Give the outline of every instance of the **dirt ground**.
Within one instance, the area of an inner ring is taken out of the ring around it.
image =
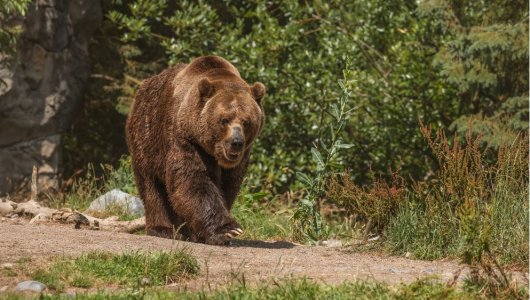
[[[426,276],[436,276],[444,281],[450,281],[461,267],[454,261],[426,261],[412,260],[400,257],[391,257],[362,253],[354,253],[344,248],[331,248],[320,246],[301,246],[286,242],[271,242],[240,240],[235,240],[232,246],[226,247],[204,245],[147,236],[88,230],[76,230],[69,226],[54,225],[16,224],[6,221],[0,221],[0,264],[13,263],[23,257],[31,257],[33,261],[56,255],[77,255],[92,250],[112,251],[141,250],[148,251],[187,248],[197,258],[201,266],[200,277],[174,285],[175,289],[191,289],[212,288],[243,279],[250,283],[269,282],[273,279],[306,277],[319,282],[334,284],[357,279],[371,279],[392,284],[403,282],[407,283]],[[0,287],[7,286],[12,287],[14,279],[5,277],[0,273]]]

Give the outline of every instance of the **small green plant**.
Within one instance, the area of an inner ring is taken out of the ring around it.
[[[109,165],[104,165],[106,177],[104,189],[109,191],[116,188],[121,190],[124,192],[137,195],[138,194],[135,183],[134,175],[132,171],[131,158],[130,156],[122,156],[119,161],[119,165],[117,169]]]
[[[57,291],[63,291],[65,287],[65,282],[54,272],[49,272],[43,269],[39,269],[32,273],[31,275],[32,279],[41,282],[45,284],[49,289]],[[57,264],[53,267],[58,268],[63,268],[62,264]]]
[[[318,142],[311,149],[312,157],[316,164],[316,175],[312,178],[303,172],[297,172],[297,178],[304,186],[307,192],[304,199],[300,201],[296,210],[293,216],[294,226],[294,237],[298,240],[320,240],[322,233],[321,202],[325,194],[325,185],[328,180],[333,174],[334,170],[338,169],[337,159],[340,149],[347,149],[353,146],[350,144],[344,144],[340,138],[340,134],[344,128],[349,115],[355,108],[349,108],[348,100],[350,100],[349,94],[345,93],[339,100],[339,103],[335,103],[331,105],[331,109],[328,113],[332,116],[331,121],[327,127],[329,134],[326,139],[320,138]],[[344,88],[341,82],[341,88]]]
[[[148,284],[154,286],[165,285],[197,274],[199,270],[198,261],[185,250],[178,251],[146,253],[136,252],[117,254],[102,252],[91,252],[76,258],[58,258],[46,269],[39,269],[33,273],[32,278],[45,284],[50,288],[56,291],[61,291],[68,286],[87,288],[101,284],[116,284],[126,286],[138,287],[146,284],[141,281],[147,279]]]
[[[477,288],[487,297],[502,298],[527,298],[527,294],[515,285],[502,265],[508,263],[523,266],[528,265],[528,136],[519,134],[511,144],[499,146],[497,152],[489,147],[482,151],[480,136],[473,137],[471,129],[462,143],[456,136],[451,143],[441,130],[433,137],[430,129],[423,127],[422,131],[439,164],[439,170],[430,182],[417,182],[409,195],[410,201],[403,206],[391,221],[387,233],[389,247],[396,253],[410,252],[418,258],[438,258],[446,256],[458,256],[471,270],[468,283]],[[495,154],[497,159],[487,160],[483,158]]]

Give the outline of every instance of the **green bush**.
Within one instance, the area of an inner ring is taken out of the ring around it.
[[[269,189],[275,194],[297,187],[295,174],[299,172],[316,175],[316,167],[311,159],[311,146],[328,133],[323,130],[331,119],[330,108],[345,91],[336,84],[346,70],[346,89],[351,93],[350,106],[359,108],[345,126],[341,138],[354,146],[342,155],[341,161],[353,170],[355,182],[367,182],[370,164],[377,173],[387,174],[389,168],[400,169],[404,175],[422,176],[427,168],[424,157],[427,149],[417,128],[418,118],[438,126],[448,126],[459,115],[452,107],[457,102],[452,89],[443,86],[442,77],[431,65],[437,44],[437,36],[430,34],[428,24],[416,15],[416,1],[365,1],[361,2],[341,1],[207,1],[171,3],[163,0],[153,1],[136,1],[129,4],[121,3],[112,7],[107,16],[121,32],[120,54],[124,64],[124,75],[120,79],[122,90],[119,107],[124,110],[129,106],[139,80],[154,74],[170,64],[178,62],[188,62],[199,55],[214,54],[225,57],[236,65],[245,80],[265,82],[268,92],[264,105],[267,117],[265,129],[255,146],[247,184],[256,190]]]
[[[498,147],[504,143],[513,141],[513,137],[505,136],[511,132],[517,133],[528,130],[528,1],[463,1],[456,4],[449,0],[440,1],[430,0],[421,2],[418,11],[419,15],[427,20],[433,33],[445,35],[443,42],[439,44],[433,63],[440,71],[444,79],[445,86],[455,89],[458,101],[454,103],[458,113],[453,116],[452,128],[457,129],[462,136],[471,127],[476,134],[482,135],[482,141],[493,147]]]

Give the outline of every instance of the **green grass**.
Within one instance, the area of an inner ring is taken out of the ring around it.
[[[499,259],[503,263],[518,263],[523,262],[527,267],[529,260],[529,222],[528,181],[519,180],[523,182],[520,186],[511,180],[501,180],[497,184],[495,192],[491,215],[493,250],[501,254]],[[501,175],[510,177],[512,175]]]
[[[197,261],[186,251],[179,251],[146,253],[136,252],[117,254],[102,252],[91,252],[75,258],[57,258],[45,269],[38,269],[32,273],[32,278],[45,284],[52,290],[61,291],[68,287],[88,288],[111,284],[123,286],[136,287],[140,286],[142,279],[146,278],[149,286],[161,286],[198,274],[199,268]]]
[[[187,294],[185,298],[190,299],[461,299],[465,297],[469,299],[476,298],[473,294],[468,293],[451,288],[447,288],[441,284],[428,281],[421,281],[408,285],[389,286],[384,284],[361,281],[346,283],[336,286],[321,285],[310,282],[306,280],[295,280],[254,288],[250,288],[246,286],[235,286],[209,294],[203,293]]]
[[[294,212],[294,208],[284,203],[282,204],[275,203],[274,200],[265,204],[252,204],[243,200],[245,199],[239,199],[234,204],[232,213],[236,219],[243,228],[244,234],[237,238],[255,240],[279,240],[290,241],[294,239],[292,230],[293,222],[292,216]],[[322,238],[325,240],[331,238],[343,240],[345,243],[353,238],[359,238],[359,231],[355,229],[351,221],[335,216],[323,216],[325,226],[323,227]]]
[[[395,217],[391,219],[386,233],[387,237],[386,246],[392,254],[403,254],[409,252],[414,258],[421,259],[438,259],[442,257],[453,256],[458,256],[461,237],[459,231],[459,225],[457,219],[447,216],[436,214],[427,216],[425,208],[420,201],[411,200],[398,211]]]
[[[161,289],[139,289],[131,291],[120,291],[114,292],[100,291],[93,293],[78,293],[75,299],[89,299],[93,300],[102,299],[183,299],[187,300],[202,299],[244,299],[248,300],[259,299],[367,299],[475,299],[482,298],[479,289],[464,289],[447,286],[434,280],[426,279],[420,280],[410,284],[390,285],[365,281],[355,281],[341,284],[337,286],[332,286],[314,283],[304,279],[298,280],[282,280],[260,285],[254,288],[248,285],[234,284],[209,292],[204,290],[196,292],[173,292]],[[68,296],[57,294],[42,295],[41,299],[69,299]],[[10,294],[4,299],[22,299],[18,294]],[[526,295],[523,290],[521,296]]]
[[[291,236],[290,219],[292,212],[289,208],[284,207],[277,210],[273,205],[267,204],[256,206],[251,205],[241,201],[236,201],[232,210],[232,214],[242,227],[244,231],[243,235],[239,237],[242,239],[263,240],[289,240]]]
[[[409,252],[416,258],[423,259],[436,259],[444,257],[460,257],[465,250],[466,239],[468,236],[462,226],[459,214],[451,215],[448,209],[446,213],[427,214],[424,204],[421,200],[411,200],[407,205],[402,207],[391,221],[386,232],[388,249],[395,254],[401,254]],[[476,217],[482,219],[477,225],[483,232],[486,221],[491,227],[489,231],[488,242],[492,250],[497,254],[500,261],[505,264],[515,264],[523,266],[528,265],[528,189],[522,189],[517,196],[510,191],[504,190],[495,191],[495,196],[487,214]]]
[[[344,208],[348,214],[357,218],[357,222],[382,237],[380,245],[391,253],[401,255],[409,253],[415,258],[424,259],[457,258],[472,267],[491,265],[497,267],[497,261],[501,266],[512,265],[527,268],[529,260],[528,137],[520,136],[510,144],[494,150],[482,147],[480,137],[475,137],[469,134],[462,140],[455,137],[451,142],[442,130],[433,134],[429,128],[423,127],[421,129],[439,165],[430,180],[407,182],[396,176],[389,184],[377,178],[371,186],[358,186],[346,176],[331,181],[327,195],[340,207]]]

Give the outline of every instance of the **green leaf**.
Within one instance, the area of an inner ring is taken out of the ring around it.
[[[253,193],[252,195],[254,200],[260,200],[266,197],[267,195],[267,193],[265,192],[256,192],[258,193]]]
[[[337,120],[339,120],[340,116],[340,112],[338,107],[337,104],[333,104],[331,108],[332,108],[332,113],[333,117]]]
[[[300,172],[296,172],[296,176],[298,180],[299,180],[305,185],[308,187],[312,186],[313,183],[311,179],[305,174]]]
[[[323,167],[324,167],[324,163],[320,151],[315,148],[311,148],[311,151],[314,159],[317,163],[318,166]]]
[[[258,201],[266,197],[267,195],[267,193],[265,192],[258,192],[256,193],[248,194],[244,196],[245,198],[251,202],[256,201]]]
[[[339,143],[335,145],[336,148],[343,149],[348,149],[354,147],[354,144],[345,144]]]

